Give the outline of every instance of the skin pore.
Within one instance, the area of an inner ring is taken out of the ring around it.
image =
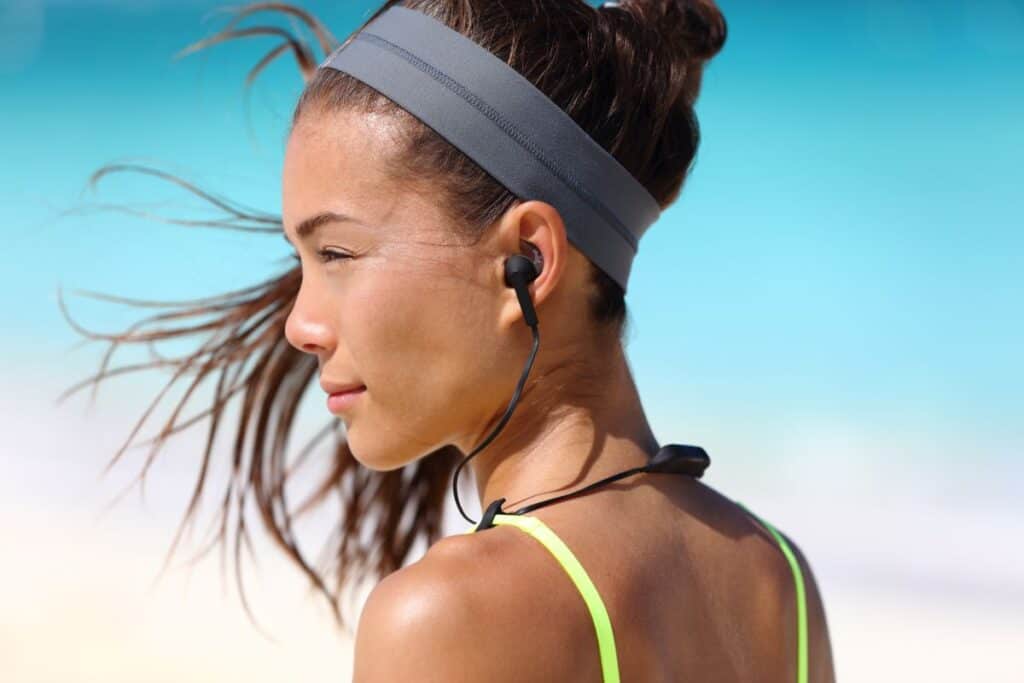
[[[286,337],[295,348],[317,355],[321,379],[342,384],[365,384],[367,389],[355,405],[341,413],[354,456],[367,467],[381,471],[399,468],[450,442],[467,454],[485,438],[506,410],[533,342],[513,290],[503,284],[504,258],[521,251],[520,239],[534,244],[543,256],[544,270],[531,289],[540,322],[541,343],[531,374],[512,416],[497,438],[468,463],[481,492],[481,504],[503,496],[508,510],[643,463],[658,449],[619,343],[599,339],[586,320],[585,260],[569,243],[558,211],[542,201],[523,202],[511,208],[477,245],[469,246],[450,232],[450,219],[430,196],[394,185],[382,165],[394,150],[393,122],[382,116],[341,112],[300,119],[288,140],[283,173],[283,219],[286,236],[302,259],[302,286],[286,326]],[[295,232],[300,221],[329,210],[362,220],[325,223],[303,240]],[[352,255],[323,263],[319,251]]]

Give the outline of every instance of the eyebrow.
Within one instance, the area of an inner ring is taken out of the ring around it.
[[[297,224],[295,231],[299,238],[303,240],[315,233],[318,228],[328,223],[337,222],[352,222],[365,225],[363,222],[349,215],[333,212],[322,212],[306,219]],[[286,233],[282,233],[283,240],[291,244]]]

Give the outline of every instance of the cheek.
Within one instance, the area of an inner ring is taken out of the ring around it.
[[[443,425],[466,418],[464,406],[493,374],[496,339],[487,302],[481,300],[479,291],[466,283],[451,278],[406,276],[400,279],[389,273],[378,273],[353,283],[346,294],[338,325],[342,343],[349,353],[353,371],[369,388],[368,396],[378,419],[392,424],[376,424],[375,429],[398,429],[400,419],[407,434],[416,425],[432,432]]]

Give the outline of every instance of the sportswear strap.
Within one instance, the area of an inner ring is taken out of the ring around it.
[[[551,553],[568,574],[582,596],[590,612],[597,636],[603,679],[604,683],[620,683],[616,648],[612,626],[604,604],[596,588],[584,568],[570,549],[552,530],[537,517],[521,514],[495,514],[492,524],[499,525],[503,524],[518,527],[540,541]],[[473,533],[476,527],[471,527],[466,533]]]
[[[796,589],[797,613],[797,683],[807,683],[808,673],[808,652],[806,603],[804,581],[802,572],[794,553],[782,535],[770,524],[753,513],[741,503],[735,501],[742,508],[764,526],[776,540],[789,564],[795,581]]]

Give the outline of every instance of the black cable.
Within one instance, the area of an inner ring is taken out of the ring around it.
[[[609,476],[603,479],[588,485],[581,489],[528,505],[506,514],[514,514],[521,515],[543,506],[574,496],[582,494],[597,487],[639,472],[647,471],[648,467],[646,465],[632,468]]]
[[[525,382],[534,362],[539,346],[539,334],[538,325],[530,325],[533,333],[533,346],[528,360],[519,380],[514,394],[507,409],[499,422],[486,439],[459,463],[454,473],[453,484],[455,501],[459,511],[465,519],[471,523],[476,524],[476,520],[469,518],[463,509],[459,500],[458,487],[458,478],[461,470],[466,463],[475,456],[492,441],[508,421],[518,401]]]

